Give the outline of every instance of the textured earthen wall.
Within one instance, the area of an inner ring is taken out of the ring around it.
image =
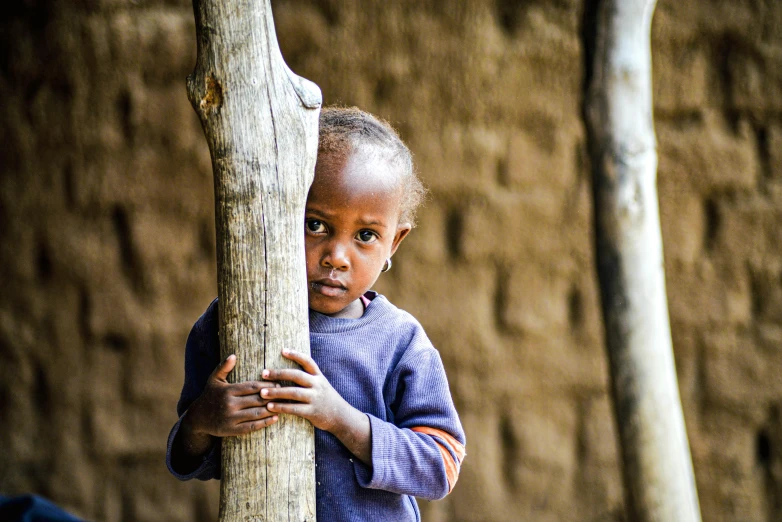
[[[279,40],[292,69],[322,86],[326,102],[355,104],[391,119],[410,144],[433,197],[378,288],[419,318],[442,353],[468,436],[468,455],[457,490],[443,502],[421,503],[427,521],[620,520],[622,499],[592,256],[590,184],[584,144],[584,2],[572,0],[484,1],[277,0],[274,4]],[[40,492],[84,517],[105,521],[214,520],[217,484],[177,483],[163,467],[164,445],[182,380],[183,345],[190,326],[215,294],[211,165],[201,131],[185,97],[184,80],[195,62],[192,8],[185,0],[87,0],[64,2],[27,0],[6,8],[0,27],[0,226],[0,446],[0,493]],[[654,22],[655,108],[660,157],[659,183],[674,345],[703,514],[706,521],[770,521],[782,515],[782,2],[660,0]]]

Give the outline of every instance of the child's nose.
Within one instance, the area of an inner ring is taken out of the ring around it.
[[[324,256],[322,263],[325,266],[339,270],[347,270],[350,266],[348,251],[347,247],[336,240],[330,244],[328,249]]]

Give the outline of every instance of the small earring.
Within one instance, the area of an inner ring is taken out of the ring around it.
[[[392,263],[391,258],[387,258],[387,259],[383,266],[381,270],[381,272],[386,272],[391,269],[392,265]]]

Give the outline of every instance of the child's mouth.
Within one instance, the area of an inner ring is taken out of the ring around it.
[[[335,280],[320,280],[311,282],[310,285],[313,291],[322,295],[329,297],[338,297],[345,293],[348,290],[341,283]]]

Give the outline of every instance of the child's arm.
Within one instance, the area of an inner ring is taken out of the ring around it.
[[[199,467],[204,457],[212,448],[218,437],[242,435],[267,427],[277,421],[278,417],[266,409],[267,400],[261,398],[259,392],[264,388],[277,386],[273,383],[254,381],[232,384],[227,383],[227,375],[235,368],[236,356],[232,355],[217,366],[208,379],[202,393],[190,406],[182,418],[178,431],[173,440],[171,450],[171,464],[174,470],[186,475]]]
[[[356,465],[356,476],[361,486],[431,499],[441,498],[451,491],[457,479],[461,462],[464,457],[464,434],[452,401],[442,364],[436,351],[429,345],[428,349],[411,351],[411,356],[403,358],[391,377],[391,387],[398,392],[391,405],[395,422],[388,422],[359,411],[346,402],[331,386],[310,357],[292,352],[283,352],[284,356],[302,365],[304,370],[264,370],[262,378],[277,381],[284,380],[293,382],[300,387],[286,387],[262,390],[262,395],[270,400],[267,407],[270,411],[297,415],[309,420],[317,427],[335,435],[364,465]],[[297,401],[293,403],[274,402],[278,399]]]
[[[292,414],[309,420],[316,428],[332,433],[350,452],[367,465],[371,465],[371,429],[368,417],[345,401],[323,375],[312,358],[304,354],[283,350],[282,355],[302,366],[303,370],[291,369],[263,370],[262,377],[268,381],[287,381],[295,383],[300,387],[293,386],[262,389],[260,395],[269,400],[267,407],[271,412]],[[271,402],[279,399],[297,401],[292,403]]]
[[[372,433],[372,468],[363,470],[356,465],[356,477],[363,487],[386,490],[434,500],[446,496],[455,486],[465,454],[465,435],[451,397],[445,372],[439,355],[422,333],[412,342],[417,348],[408,350],[387,380],[386,388],[389,392],[390,422],[369,414]]]
[[[225,378],[233,368],[235,361],[231,358],[221,361],[219,356],[218,317],[218,303],[216,298],[194,325],[188,337],[185,350],[185,378],[177,410],[180,418],[169,433],[166,458],[168,468],[173,475],[181,480],[196,478],[206,480],[220,477],[220,446],[218,437],[224,430],[226,421],[232,423],[223,414],[214,412],[215,405],[233,403],[229,407],[233,413],[234,425],[245,424],[242,429],[258,428],[273,422],[273,415],[265,409],[266,400],[261,398],[257,391],[247,396],[247,387],[260,389],[271,384],[258,381],[233,385],[227,383]],[[236,417],[236,411],[257,409],[257,411],[244,411],[242,420]]]

